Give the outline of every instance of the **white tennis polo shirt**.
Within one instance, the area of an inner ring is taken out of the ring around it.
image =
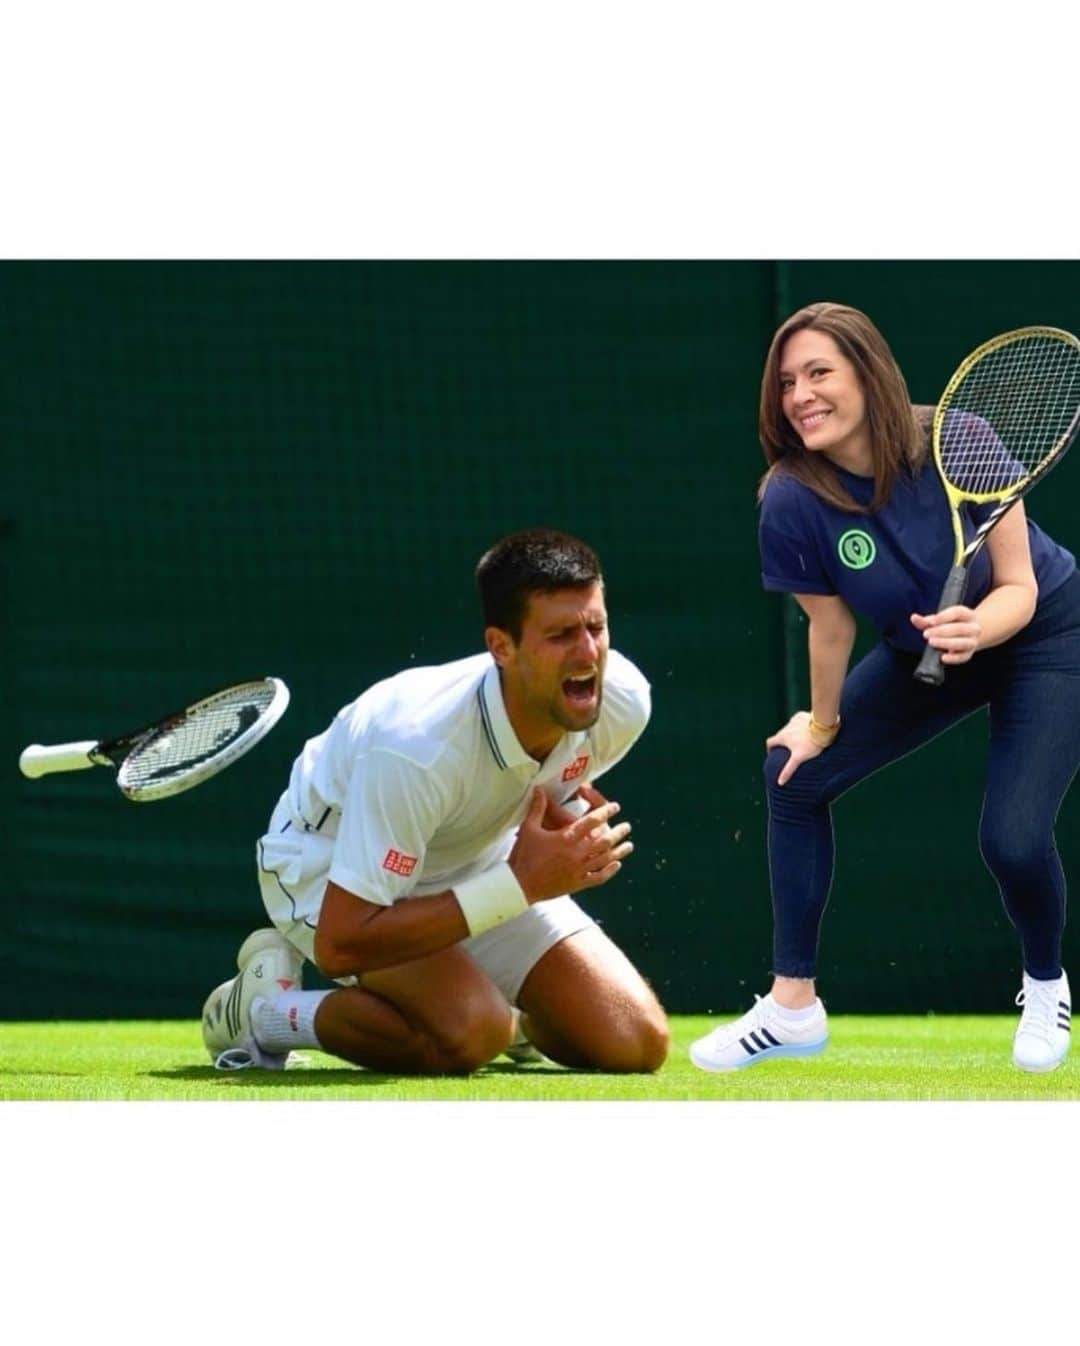
[[[607,658],[600,715],[595,725],[583,732],[567,732],[542,765],[526,754],[509,723],[496,664],[487,653],[440,666],[409,669],[375,685],[339,712],[329,729],[307,743],[293,767],[287,793],[291,831],[307,834],[329,861],[327,877],[346,890],[375,903],[389,905],[403,897],[433,895],[508,858],[533,787],[542,786],[558,804],[568,800],[584,780],[594,780],[621,760],[642,732],[650,716],[650,684],[631,662],[611,649]],[[293,911],[299,919],[318,913]]]

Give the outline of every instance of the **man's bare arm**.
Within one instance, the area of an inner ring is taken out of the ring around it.
[[[425,897],[411,897],[386,906],[371,902],[329,881],[327,887],[314,940],[315,961],[322,972],[332,979],[410,962],[455,944],[472,934],[461,903],[453,890]],[[542,790],[537,789],[506,867],[520,891],[521,906],[607,883],[621,869],[621,861],[633,850],[628,822],[610,828],[609,821],[619,809],[619,804],[603,800],[583,815],[559,827],[551,827],[551,804]]]

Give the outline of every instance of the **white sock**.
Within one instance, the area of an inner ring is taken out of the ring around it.
[[[287,991],[271,997],[257,999],[252,1005],[251,1016],[252,1028],[258,1045],[269,1053],[280,1053],[296,1048],[321,1046],[314,1032],[314,1017],[319,1004],[331,990],[316,991]]]
[[[779,1004],[771,994],[770,995],[775,1012],[780,1019],[795,1022],[803,1021],[815,1015],[819,1009],[819,1003],[816,999],[813,1005],[799,1009],[790,1009]]]

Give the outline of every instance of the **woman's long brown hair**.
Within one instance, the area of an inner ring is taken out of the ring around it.
[[[770,478],[778,471],[794,476],[826,502],[846,512],[865,513],[877,510],[887,501],[899,472],[913,473],[926,457],[933,408],[913,407],[903,375],[882,335],[864,313],[845,305],[825,302],[805,306],[786,320],[775,333],[767,355],[761,384],[759,435],[769,469],[759,487],[759,500]],[[808,328],[828,334],[855,368],[866,402],[875,488],[869,508],[858,504],[843,486],[832,463],[822,453],[809,453],[783,412],[780,379],[780,363],[786,341],[795,333]]]

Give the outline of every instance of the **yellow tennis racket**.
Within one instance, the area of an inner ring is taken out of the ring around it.
[[[1059,462],[1080,428],[1080,341],[1071,333],[1051,327],[1026,327],[997,336],[973,351],[953,374],[935,411],[932,433],[933,452],[950,508],[956,546],[954,563],[942,591],[937,611],[963,602],[971,563],[1002,516]],[[965,545],[960,509],[964,502],[998,504]],[[940,651],[928,645],[914,675],[921,682],[939,686],[945,677]]]

